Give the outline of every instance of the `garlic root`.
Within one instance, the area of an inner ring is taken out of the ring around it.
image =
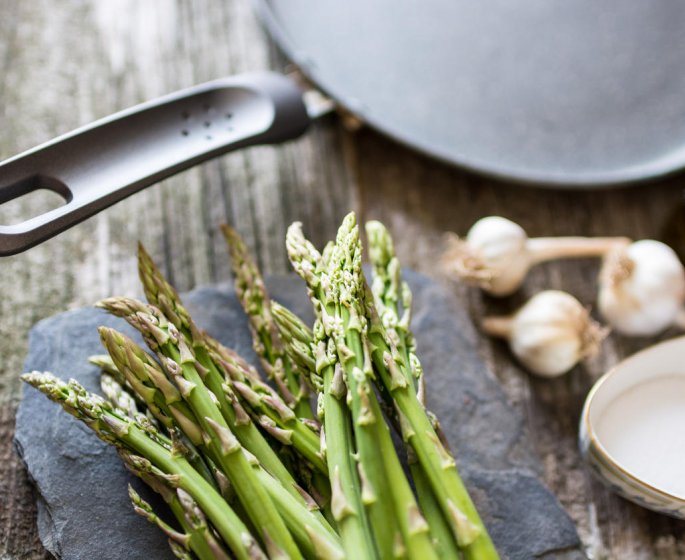
[[[486,317],[482,323],[483,331],[492,336],[506,339],[513,354],[530,372],[545,377],[555,377],[568,371],[580,361],[597,353],[601,343],[608,333],[608,329],[604,328],[592,319],[587,309],[570,294],[556,290],[548,290],[536,294],[514,314],[508,317]]]

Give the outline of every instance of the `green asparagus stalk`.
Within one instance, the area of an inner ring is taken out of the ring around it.
[[[414,383],[417,390],[417,397],[423,405],[423,371],[417,356],[413,336],[409,328],[410,323],[412,295],[408,284],[402,281],[399,262],[396,256],[391,236],[383,224],[376,221],[366,222],[366,230],[368,242],[368,251],[373,271],[373,279],[371,285],[374,303],[389,339],[393,341],[406,366],[402,370],[408,383]],[[460,555],[454,536],[441,510],[440,505],[430,485],[428,477],[410,446],[408,450],[408,462],[414,483],[419,503],[430,528],[431,534],[439,557],[458,559]],[[402,305],[402,313],[400,317],[400,300]]]
[[[335,301],[325,299],[328,294],[321,289],[320,276],[325,273],[323,256],[301,235],[301,224],[295,224],[289,229],[286,242],[290,259],[296,271],[306,282],[312,296],[318,295],[319,299],[314,300],[320,318],[315,325],[315,344],[313,350],[316,365],[310,375],[321,378],[312,384],[320,387],[319,402],[323,416],[322,449],[326,455],[332,489],[332,509],[347,556],[366,560],[379,559],[364,502],[370,496],[362,495],[361,481],[353,455],[356,451],[350,412],[345,403],[346,393],[341,365],[338,361],[334,343],[328,336],[323,321],[327,309],[335,308]]]
[[[312,330],[296,315],[278,302],[272,301],[272,313],[284,343],[284,347],[290,358],[303,372],[307,377],[308,384],[317,390],[321,390],[319,375],[311,375],[316,373],[316,363],[312,348],[314,337]]]
[[[397,557],[396,543],[400,538],[398,534],[398,520],[392,507],[392,489],[386,476],[385,461],[379,440],[383,439],[379,429],[382,418],[368,377],[372,375],[370,360],[365,365],[361,340],[363,325],[354,307],[350,305],[354,295],[347,290],[349,286],[344,285],[342,280],[334,277],[327,279],[322,275],[323,284],[328,284],[329,298],[336,302],[329,321],[334,327],[327,333],[334,341],[343,372],[343,381],[347,387],[349,407],[352,413],[354,433],[358,448],[359,466],[363,495],[366,494],[365,504],[369,512],[369,517],[375,539],[381,558]],[[342,271],[333,269],[332,275],[342,276]],[[333,267],[340,264],[334,261]],[[344,263],[343,256],[340,265]]]
[[[110,374],[102,373],[100,380],[100,387],[105,398],[115,406],[125,412],[128,416],[132,418],[139,413],[136,401],[132,395],[119,383]]]
[[[416,489],[421,509],[428,523],[437,553],[439,558],[456,558],[460,557],[451,529],[444,518],[438,502],[434,497],[432,489],[421,467],[417,462],[413,451],[409,447],[408,452],[408,461]],[[314,339],[314,334],[299,318],[286,308],[274,302],[273,311],[281,333],[286,343],[286,350],[291,356],[294,361],[298,361],[301,367],[314,369],[315,359],[311,349]]]
[[[409,377],[406,361],[399,353],[392,339],[388,334],[373,304],[373,298],[370,293],[365,298],[367,309],[366,313],[370,322],[369,337],[374,365],[383,384],[393,397],[400,417],[404,439],[412,448],[428,479],[441,508],[466,559],[483,560],[499,557],[457,471],[455,462],[443,444],[427,412],[418,397],[413,383],[406,381]],[[360,289],[367,290],[363,277],[359,277]]]
[[[410,329],[412,306],[412,295],[410,287],[402,280],[400,263],[396,256],[392,239],[388,231],[383,224],[377,221],[368,221],[366,225],[369,257],[372,265],[373,277],[371,288],[376,309],[388,337],[405,359],[406,371],[412,374],[407,380],[413,380],[419,397],[423,395],[423,370],[417,357],[414,338]],[[400,315],[400,302],[402,310]]]
[[[297,483],[289,471],[252,422],[243,422],[242,405],[247,407],[249,403],[243,399],[239,402],[240,392],[234,387],[226,369],[227,362],[235,365],[248,377],[247,381],[266,387],[255,370],[234,352],[228,350],[197,328],[175,290],[165,279],[141,244],[139,250],[139,272],[148,300],[154,305],[158,305],[171,322],[184,336],[188,344],[192,346],[198,361],[206,370],[205,383],[218,399],[223,416],[242,444],[259,459],[260,463],[286,487],[290,493],[304,505],[311,505],[310,498]],[[256,415],[256,420],[265,431],[281,443],[300,447],[316,468],[311,477],[311,486],[307,489],[316,496],[316,503],[327,512],[330,499],[330,485],[324,474],[326,470],[321,457],[318,453],[318,435],[311,431],[312,426],[318,430],[318,423],[310,418],[291,418],[287,413],[287,408],[273,391],[262,399],[262,414]],[[321,513],[313,512],[318,522],[325,525],[330,533],[335,533]],[[225,350],[222,357],[219,349]]]
[[[408,554],[411,558],[436,558],[430,538],[427,525],[419,509],[396,453],[387,425],[383,420],[381,409],[371,385],[373,373],[367,334],[365,310],[361,302],[364,296],[359,280],[362,276],[362,248],[354,215],[350,214],[345,218],[338,232],[333,265],[333,277],[339,288],[339,302],[345,336],[344,345],[338,344],[338,352],[341,359],[347,358],[353,364],[352,375],[347,377],[350,390],[357,390],[350,381],[362,379],[361,389],[368,396],[369,410],[375,420],[370,424],[374,431],[369,441],[370,453],[380,451],[377,461],[384,467],[379,474],[388,485],[387,495],[391,506],[391,513],[395,518]],[[363,378],[358,377],[360,370],[364,374]],[[362,409],[362,416],[369,414]]]
[[[295,413],[270,386],[263,382],[254,368],[229,349],[212,340],[210,344],[213,361],[219,365],[230,383],[230,387],[239,397],[252,417],[269,433],[286,445],[291,445],[299,452],[322,474],[327,474],[327,467],[319,451],[319,437],[314,429],[319,430],[319,424],[311,419],[298,418]]]
[[[182,457],[175,454],[168,448],[150,436],[149,429],[144,428],[136,421],[118,414],[109,404],[97,395],[90,394],[79,384],[72,380],[67,384],[49,373],[33,372],[22,375],[22,379],[42,392],[49,398],[62,406],[66,411],[85,423],[104,441],[128,452],[129,457],[136,462],[137,470],[143,470],[164,478],[171,485],[187,492],[200,507],[236,558],[247,560],[264,557],[257,543],[239,518],[215,489]],[[140,456],[138,460],[133,459],[134,455]]]
[[[230,429],[217,404],[218,397],[205,386],[200,372],[207,372],[196,361],[195,356],[175,327],[165,321],[164,316],[138,313],[138,320],[143,335],[151,349],[156,352],[166,371],[178,389],[182,398],[194,414],[206,446],[209,450],[215,463],[227,477],[236,491],[237,496],[252,522],[259,532],[261,538],[270,554],[285,554],[292,558],[301,558],[301,554],[270,496],[242,451],[243,447]]]
[[[224,420],[216,403],[216,395],[203,384],[202,374],[208,379],[207,371],[197,362],[193,352],[178,331],[156,308],[131,300],[121,298],[102,301],[99,305],[123,316],[142,333],[149,347],[157,353],[169,375],[178,387],[183,398],[193,412],[204,434],[210,435],[208,447],[214,463],[220,467],[235,489],[240,501],[256,527],[264,528],[265,524],[256,520],[266,512],[268,521],[281,533],[277,538],[284,539],[290,535],[283,532],[285,525],[297,537],[302,527],[313,527],[322,530],[330,548],[340,547],[337,536],[320,512],[310,510],[315,504],[295,482],[285,487],[286,493],[291,493],[286,501],[282,494],[282,486],[270,476],[262,477],[261,468],[254,474],[249,472],[242,453],[231,452],[226,455],[217,444],[221,437],[231,438],[229,451],[240,449],[240,444]],[[237,414],[237,429],[252,424],[247,414],[243,411]],[[312,548],[316,544],[307,539],[301,546]],[[283,516],[282,520],[274,515],[273,507]],[[267,542],[275,539],[269,530]],[[257,496],[270,497],[270,500],[258,500]],[[236,481],[236,475],[240,476],[240,486]],[[262,482],[258,488],[257,480]]]
[[[190,550],[190,536],[188,533],[179,531],[172,527],[156,514],[150,504],[142,499],[129,483],[128,488],[129,497],[135,512],[152,524],[157,526],[170,540],[180,545],[186,550]],[[165,500],[174,513],[180,513],[180,503],[177,499],[170,499],[165,496]],[[179,522],[185,517],[181,513],[178,517]],[[203,556],[202,551],[197,551],[199,556]],[[173,495],[172,490],[168,493]],[[210,558],[206,555],[205,558]]]
[[[167,282],[142,245],[139,245],[139,273],[147,299],[153,306],[157,306],[168,320],[183,336],[186,342],[193,350],[199,364],[206,372],[204,378],[205,384],[218,400],[220,411],[230,428],[244,447],[257,457],[264,468],[281,482],[295,498],[302,499],[302,490],[269,444],[249,418],[245,416],[243,408],[236,397],[236,391],[228,384],[229,378],[221,365],[213,358],[211,348],[217,344],[209,336],[198,329],[174,288]],[[139,322],[136,318],[137,313],[149,313],[151,309],[139,305],[133,300],[110,300],[101,301],[101,306],[116,315],[123,317],[136,326]],[[280,433],[271,429],[271,435]],[[258,374],[254,380],[260,380]],[[319,521],[324,521],[321,515]]]
[[[119,383],[123,386],[125,384],[125,380],[111,358],[108,354],[100,354],[96,355],[93,355],[88,358],[89,363],[93,364],[102,370],[102,372],[110,375]]]
[[[122,409],[127,403],[128,397],[132,398],[136,409],[142,408],[146,415],[153,423],[158,422],[154,415],[148,408],[144,400],[137,394],[126,380],[125,376],[119,371],[109,354],[89,356],[88,360],[90,363],[100,368],[100,383],[102,392],[111,402],[118,401],[118,405]],[[132,407],[130,411],[135,411]]]
[[[283,343],[272,315],[270,298],[266,290],[262,277],[243,240],[235,230],[226,224],[221,227],[228,245],[235,282],[236,292],[248,317],[253,336],[254,348],[270,378],[274,380],[283,398],[293,409],[299,418],[314,418],[309,402],[309,392],[306,384],[283,349]]]
[[[194,414],[183,400],[179,391],[169,380],[159,364],[132,340],[116,330],[100,326],[99,331],[102,344],[108,352],[113,364],[149,410],[159,422],[172,432],[177,427],[184,435],[186,439],[183,445],[186,458],[205,479],[220,489],[221,485],[195,447],[204,445],[203,435],[196,421]]]
[[[138,495],[131,485],[128,486],[129,496],[136,513],[158,527],[169,537],[171,541],[194,553],[201,560],[229,560],[229,556],[208,526],[206,518],[190,495],[180,489],[174,490],[159,484],[155,490],[160,493],[183,529],[183,533],[175,530],[165,522],[155,513],[150,505]],[[151,486],[153,483],[148,479],[146,483]],[[141,463],[139,458],[135,463]],[[141,471],[141,478],[145,476]]]
[[[334,341],[341,366],[342,383],[346,385],[353,418],[357,444],[362,492],[367,507],[379,554],[384,558],[404,554],[403,547],[410,557],[430,558],[434,555],[426,526],[401,467],[377,400],[369,382],[369,377],[372,373],[368,350],[364,348],[363,337],[365,326],[355,304],[355,294],[350,288],[349,276],[353,267],[361,264],[361,246],[357,243],[350,243],[348,232],[341,228],[336,247],[330,252],[328,271],[317,270],[303,255],[313,254],[313,250],[302,234],[300,227],[296,225],[289,230],[287,240],[289,254],[296,269],[307,283],[327,335]],[[396,528],[400,529],[399,549]]]

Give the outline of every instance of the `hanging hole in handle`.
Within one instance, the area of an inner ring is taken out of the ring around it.
[[[64,183],[55,178],[42,175],[34,175],[5,186],[0,186],[0,224],[7,226],[19,224],[67,204],[72,198],[72,193]]]

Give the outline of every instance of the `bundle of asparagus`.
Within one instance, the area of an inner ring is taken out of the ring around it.
[[[317,317],[312,329],[284,307],[270,300],[259,272],[240,237],[228,226],[223,230],[229,246],[238,295],[249,318],[255,349],[268,380],[237,354],[197,327],[172,286],[166,281],[141,245],[139,249],[139,272],[148,304],[129,298],[108,298],[97,305],[122,318],[140,332],[151,354],[116,330],[102,327],[99,334],[108,354],[91,359],[102,368],[101,387],[106,398],[89,393],[74,381],[66,383],[48,373],[32,372],[22,377],[116,448],[127,468],[162,496],[175,520],[172,526],[129,487],[133,509],[167,534],[174,555],[182,559],[262,558],[380,559],[393,558],[457,558],[487,560],[498,556],[457,471],[436,418],[424,408],[424,376],[409,328],[412,294],[402,279],[389,232],[377,221],[366,225],[374,277],[369,287],[361,267],[362,249],[354,214],[344,219],[336,238],[320,254],[302,233],[300,224],[291,225],[285,242],[292,265],[305,282]],[[400,434],[403,446],[395,447],[390,431]],[[399,459],[405,456],[414,488]]]

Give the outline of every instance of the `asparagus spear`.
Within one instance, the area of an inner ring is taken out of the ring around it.
[[[428,532],[428,527],[420,512],[410,487],[402,469],[389,433],[388,427],[383,421],[380,406],[371,387],[373,374],[367,335],[367,329],[364,306],[360,303],[364,297],[361,281],[362,273],[361,267],[362,249],[354,216],[350,214],[344,220],[338,232],[334,266],[339,287],[340,301],[347,348],[340,346],[338,351],[342,358],[350,348],[355,357],[348,360],[356,364],[357,372],[362,371],[365,376],[363,380],[368,386],[362,390],[368,395],[371,412],[377,420],[372,425],[375,429],[376,447],[385,470],[380,473],[389,484],[390,503],[409,556],[417,558],[436,558]],[[353,369],[353,377],[348,376],[348,381],[355,378]]]
[[[166,322],[164,316],[139,313],[137,317],[139,326],[147,343],[162,362],[167,373],[179,390],[180,395],[192,411],[213,460],[227,477],[236,491],[237,496],[252,522],[257,529],[270,554],[286,554],[293,558],[301,558],[300,552],[271,498],[242,451],[242,446],[230,429],[217,404],[218,397],[205,386],[201,374],[207,371],[196,363],[195,356],[174,326]]]
[[[403,438],[409,443],[428,478],[435,495],[458,543],[467,559],[482,560],[499,557],[457,471],[455,462],[441,441],[428,414],[419,399],[413,383],[408,382],[407,365],[388,334],[372,302],[372,295],[368,294],[365,300],[369,322],[369,337],[374,365],[382,382],[395,401],[403,429]],[[360,277],[360,289],[369,290]]]
[[[366,230],[368,242],[368,252],[373,269],[373,279],[371,285],[374,303],[383,324],[386,329],[387,337],[395,343],[399,353],[407,367],[402,370],[408,383],[414,383],[417,390],[417,398],[425,405],[422,395],[424,394],[423,372],[416,354],[414,339],[409,327],[410,323],[412,295],[408,284],[401,279],[400,265],[395,253],[391,236],[383,224],[376,221],[366,222]],[[440,505],[430,485],[428,477],[410,446],[408,450],[408,462],[421,508],[428,522],[435,546],[440,558],[459,558],[459,553],[454,536],[441,510]],[[402,313],[400,318],[400,300],[402,305]]]
[[[110,375],[119,383],[123,386],[126,383],[124,378],[108,354],[99,354],[97,355],[93,355],[88,358],[89,363],[93,364],[102,370],[102,372]]]
[[[309,391],[299,373],[283,350],[283,344],[271,312],[271,302],[260,273],[243,240],[233,228],[225,224],[220,227],[228,244],[235,281],[236,293],[248,317],[253,336],[254,348],[270,378],[274,380],[283,398],[300,418],[314,418],[309,402]]]
[[[407,380],[411,381],[413,377],[417,393],[421,398],[424,392],[423,385],[423,370],[417,357],[414,338],[410,328],[412,305],[412,293],[407,283],[402,280],[400,263],[396,256],[392,239],[388,231],[383,224],[377,221],[368,221],[365,226],[368,240],[368,252],[374,276],[371,285],[375,307],[388,337],[395,345],[405,360],[406,370],[412,374]],[[400,317],[400,302],[402,310]]]
[[[310,375],[315,379],[313,385],[320,388],[319,399],[323,416],[322,449],[326,455],[332,490],[332,508],[346,553],[348,557],[373,560],[379,558],[364,504],[358,470],[353,456],[355,449],[350,412],[344,401],[346,395],[341,364],[337,360],[335,345],[326,332],[324,322],[325,312],[336,305],[321,288],[320,276],[324,274],[324,260],[321,254],[301,235],[301,224],[293,224],[289,230],[286,242],[289,256],[295,270],[306,282],[312,297],[320,296],[314,300],[319,318],[315,325],[312,352],[315,357],[315,366]]]
[[[110,374],[102,373],[100,380],[100,386],[103,394],[115,407],[120,409],[126,413],[128,417],[133,417],[139,413],[136,402],[132,395],[119,383]]]
[[[128,452],[130,457],[137,455],[143,458],[136,463],[139,469],[151,472],[167,480],[169,484],[188,493],[198,504],[235,557],[244,560],[264,558],[263,552],[240,519],[219,494],[184,458],[174,454],[170,449],[150,436],[149,431],[134,420],[120,415],[105,401],[97,395],[90,394],[79,384],[72,380],[67,384],[51,374],[42,372],[33,372],[22,375],[22,379],[42,392],[49,398],[62,406],[66,411],[85,423],[104,441]]]
[[[222,346],[217,341],[211,340],[210,344],[213,361],[218,364],[229,382],[232,389],[238,396],[252,416],[267,432],[286,445],[291,445],[321,473],[327,474],[327,468],[319,450],[319,437],[314,429],[319,430],[318,423],[310,419],[298,418],[295,413],[270,386],[263,382],[254,368],[242,359],[234,352]]]
[[[123,316],[142,333],[148,345],[162,361],[169,376],[177,386],[184,400],[195,415],[196,421],[204,434],[210,434],[208,449],[215,464],[220,467],[235,488],[239,499],[256,527],[269,532],[267,542],[281,540],[288,546],[290,535],[282,530],[286,527],[298,538],[304,535],[301,529],[309,527],[319,530],[332,550],[339,548],[337,537],[320,512],[309,510],[314,501],[304,499],[305,492],[293,482],[284,487],[260,468],[253,474],[241,453],[237,453],[241,446],[225,421],[217,404],[217,396],[204,385],[201,373],[205,374],[205,379],[209,378],[207,371],[196,361],[195,356],[183,337],[158,309],[126,298],[104,300],[98,304],[116,314]],[[237,415],[236,431],[252,424],[245,412]],[[316,545],[310,538],[297,543],[309,550]],[[229,440],[228,454],[224,453],[220,444],[223,438]],[[277,532],[275,538],[272,533],[274,527]],[[283,550],[295,557],[292,551]],[[279,511],[283,518],[276,516]],[[240,483],[235,480],[238,475]]]
[[[139,245],[139,272],[146,296],[152,305],[158,307],[165,316],[183,336],[187,344],[191,346],[201,367],[206,370],[204,380],[207,386],[217,399],[221,413],[231,429],[244,447],[256,456],[265,469],[279,480],[294,497],[301,499],[302,490],[274,451],[253,423],[245,418],[237,399],[232,397],[237,393],[229,382],[230,378],[220,363],[216,360],[218,343],[198,329],[174,288],[167,282],[142,245]],[[139,305],[133,300],[110,300],[101,301],[101,306],[116,315],[123,317],[137,325],[136,312],[149,313],[151,309]],[[288,438],[288,434],[270,429],[271,435],[281,436],[281,442]],[[254,376],[255,381],[259,381],[259,375]],[[245,366],[246,362],[242,360],[241,365]]]
[[[356,294],[350,280],[353,269],[361,266],[361,249],[354,231],[349,231],[347,220],[340,229],[336,246],[330,251],[328,271],[318,269],[301,256],[313,253],[313,249],[303,236],[299,225],[289,228],[287,240],[289,254],[296,269],[307,283],[327,336],[334,342],[340,364],[342,381],[346,386],[354,423],[353,427],[358,447],[359,468],[362,481],[362,489],[379,553],[384,558],[402,554],[403,545],[411,557],[432,558],[433,553],[426,526],[401,467],[377,400],[369,382],[371,363],[363,338],[365,326],[356,304]],[[397,527],[401,534],[399,550],[398,545]]]
[[[102,344],[108,352],[113,364],[145,405],[167,429],[172,430],[177,426],[187,439],[184,444],[185,456],[194,467],[205,479],[220,489],[221,485],[195,448],[204,445],[203,435],[195,419],[194,414],[183,400],[179,391],[168,379],[159,364],[131,339],[111,328],[99,327],[99,331]]]
[[[127,381],[125,377],[117,368],[109,354],[89,356],[88,361],[101,369],[101,379],[100,383],[102,392],[111,402],[118,401],[119,408],[125,408],[126,401],[129,397],[133,399],[133,404],[138,408],[142,408],[149,419],[154,423],[158,421],[152,412],[147,407],[145,402],[133,389]],[[134,411],[132,405],[130,411]]]
[[[147,298],[154,305],[158,305],[174,326],[183,334],[186,341],[193,349],[200,365],[206,369],[205,383],[218,399],[223,416],[244,447],[253,453],[270,473],[280,480],[290,493],[304,505],[312,504],[311,499],[296,482],[286,467],[256,428],[252,422],[244,422],[243,413],[237,398],[242,395],[236,389],[228,372],[227,364],[231,364],[247,377],[244,381],[257,384],[263,389],[262,393],[270,390],[261,380],[255,370],[244,360],[198,329],[182,303],[176,291],[165,279],[143,247],[139,244],[139,272]],[[330,498],[330,485],[323,473],[327,471],[317,449],[318,435],[310,430],[313,424],[318,429],[317,423],[311,419],[295,418],[287,414],[287,406],[272,392],[260,399],[260,413],[252,416],[278,442],[299,447],[316,468],[311,477],[312,485],[309,490],[316,494],[317,504],[326,509]],[[325,525],[330,533],[335,533],[320,513],[314,512],[318,522]],[[252,397],[259,396],[260,390],[248,394]],[[241,402],[246,406],[250,404],[243,398]],[[250,390],[242,386],[244,394]]]
[[[402,280],[400,263],[395,254],[392,238],[383,224],[376,221],[371,221],[366,224],[367,236],[369,240],[369,254],[373,268],[373,280],[371,286],[373,297],[368,300],[373,301],[390,343],[395,345],[405,364],[403,370],[407,375],[407,382],[413,380],[418,400],[425,406],[425,391],[424,372],[416,352],[415,340],[410,328],[413,295],[408,284]],[[426,411],[443,445],[447,448],[448,444],[436,416],[429,411]]]
[[[181,546],[186,550],[191,550],[201,560],[230,560],[228,555],[221,544],[215,537],[208,525],[206,518],[190,495],[180,489],[174,491],[160,483],[155,489],[162,496],[183,529],[182,533],[174,529],[165,522],[153,511],[152,507],[137,494],[131,485],[128,486],[129,495],[135,512],[160,528],[164,533],[168,535],[171,541]],[[148,479],[145,483],[152,485],[152,481]],[[141,462],[139,457],[136,463]]]

